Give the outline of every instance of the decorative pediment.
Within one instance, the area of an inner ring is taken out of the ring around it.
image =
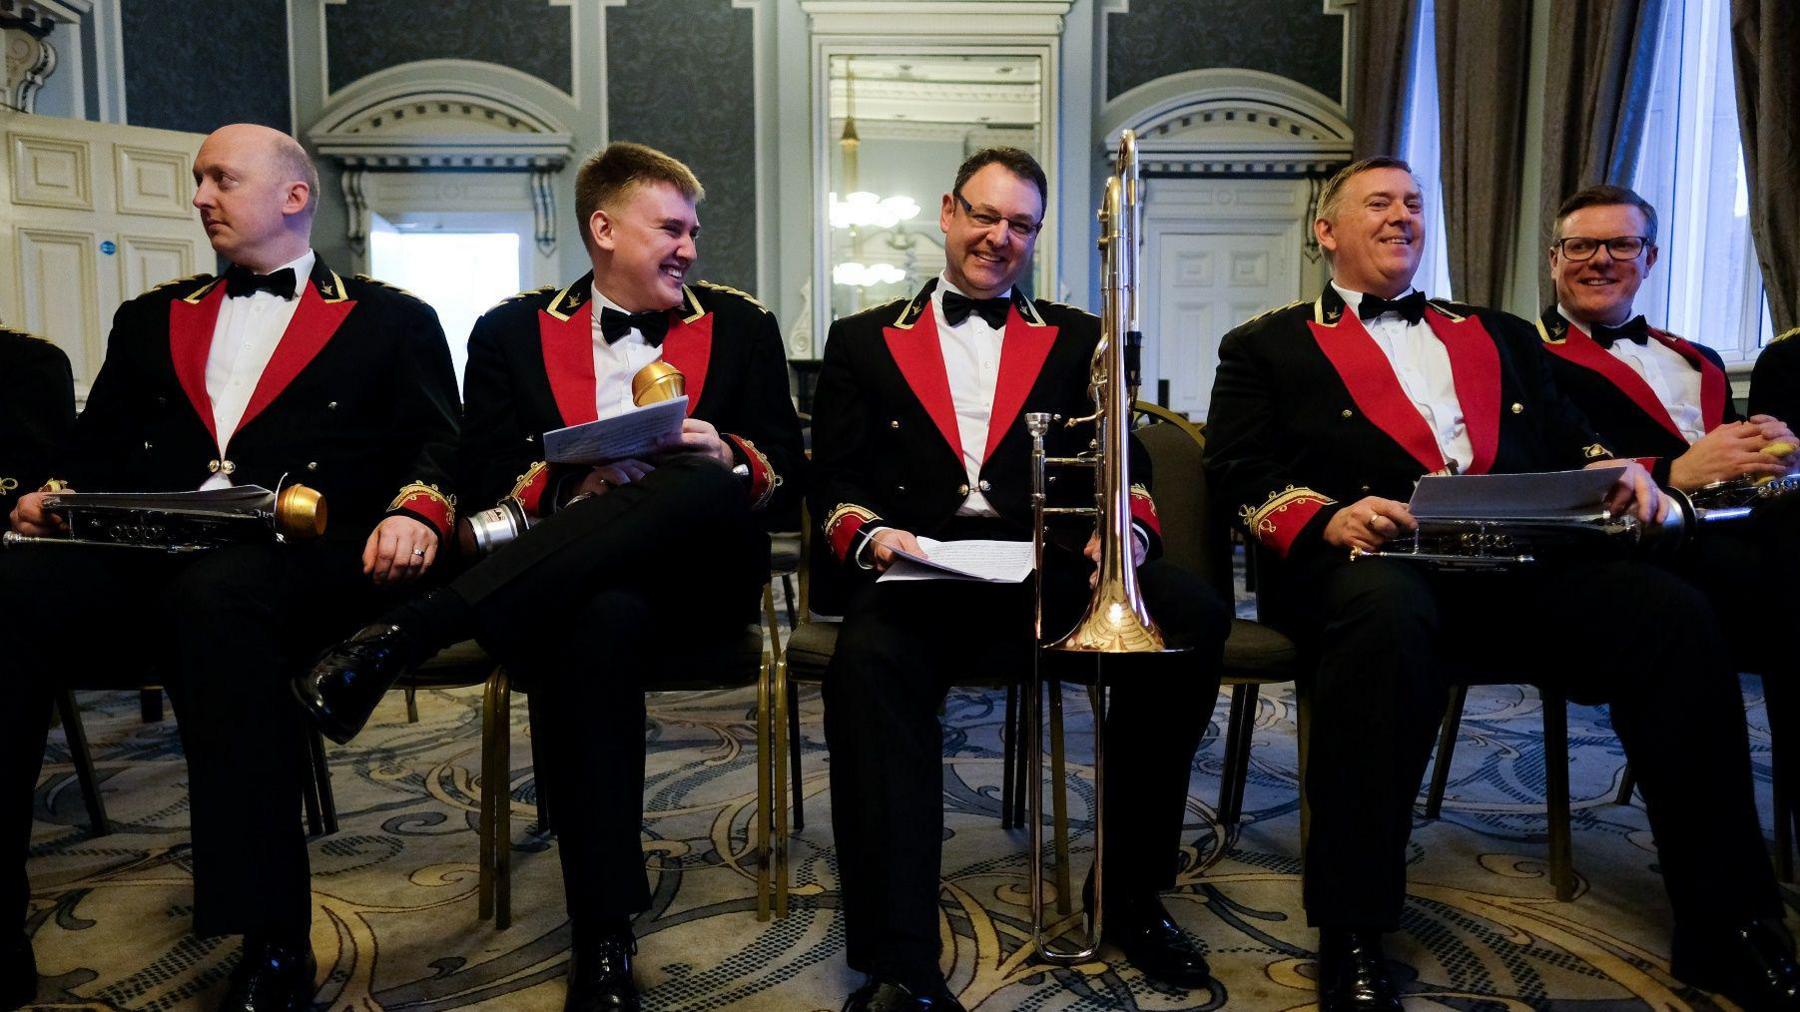
[[[1256,71],[1233,69],[1208,69],[1171,75],[1135,88],[1108,103],[1103,114],[1105,154],[1115,150],[1122,130],[1129,128],[1137,132],[1140,164],[1146,174],[1187,175],[1254,175],[1303,176],[1327,174],[1351,160],[1353,135],[1340,106],[1324,95],[1290,79]]]

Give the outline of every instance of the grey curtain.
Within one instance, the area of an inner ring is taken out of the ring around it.
[[[1412,73],[1411,60],[1420,0],[1364,0],[1350,9],[1354,19],[1352,47],[1353,104],[1351,125],[1354,131],[1354,159],[1399,154],[1404,145],[1405,107]]]
[[[1790,0],[1732,0],[1731,31],[1740,127],[1750,199],[1749,216],[1776,335],[1786,334],[1800,325],[1800,62],[1795,59],[1796,40],[1800,40],[1800,4]]]
[[[1541,219],[1543,232],[1541,245],[1547,248],[1558,204],[1579,189],[1601,183],[1630,186],[1640,148],[1665,0],[1552,0],[1544,112]],[[1539,270],[1540,303],[1551,299],[1553,288],[1546,271]]]
[[[1521,163],[1530,36],[1530,0],[1437,0],[1435,11],[1441,134],[1441,173],[1450,279],[1455,298],[1478,305],[1495,306],[1503,302],[1506,267],[1511,258],[1521,185]]]

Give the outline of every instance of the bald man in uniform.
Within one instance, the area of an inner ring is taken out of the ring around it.
[[[17,533],[54,539],[67,527],[42,504],[46,491],[189,491],[300,480],[325,495],[331,523],[319,540],[229,545],[182,556],[99,547],[30,544],[0,554],[0,648],[15,661],[0,671],[6,839],[16,857],[15,903],[27,918],[34,906],[25,867],[52,696],[71,676],[137,678],[151,666],[174,700],[188,769],[196,933],[245,937],[221,1009],[309,1009],[315,989],[308,858],[298,804],[305,777],[305,729],[287,684],[307,657],[384,606],[383,591],[407,585],[429,569],[454,520],[447,478],[457,436],[457,393],[448,348],[433,310],[415,298],[367,279],[340,277],[309,244],[319,177],[291,136],[243,123],[210,134],[195,157],[195,206],[214,250],[231,265],[224,273],[172,281],[125,303],[116,314],[105,360],[69,442],[44,489],[20,496],[8,519]],[[17,1006],[39,999],[32,941],[23,932],[0,944],[0,1003]]]

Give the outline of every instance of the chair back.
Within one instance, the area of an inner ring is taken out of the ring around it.
[[[1233,599],[1233,566],[1228,524],[1211,513],[1204,466],[1204,435],[1201,427],[1158,405],[1141,401],[1134,404],[1134,414],[1150,421],[1134,431],[1150,456],[1155,497],[1165,559],[1208,580],[1227,602]]]

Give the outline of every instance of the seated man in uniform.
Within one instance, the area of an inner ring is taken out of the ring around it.
[[[1029,411],[1073,418],[1091,414],[1090,363],[1100,333],[1096,316],[1030,297],[1019,290],[1046,207],[1045,174],[1027,152],[999,147],[965,160],[940,208],[948,264],[920,293],[835,322],[831,330],[815,396],[816,509],[840,575],[848,584],[844,623],[824,685],[826,737],[831,750],[831,793],[851,967],[869,975],[846,1005],[852,1012],[959,1009],[939,970],[939,868],[943,832],[943,744],[938,712],[949,686],[968,671],[969,661],[996,656],[1029,664],[1033,597],[1029,585],[875,581],[901,551],[919,552],[918,538],[1027,540],[1031,534]],[[1210,979],[1203,956],[1166,913],[1157,894],[1174,881],[1192,760],[1216,697],[1229,611],[1201,578],[1154,560],[1158,533],[1148,490],[1133,487],[1135,561],[1148,608],[1170,642],[1193,650],[1151,660],[1114,688],[1107,728],[1104,929],[1140,971],[1179,987],[1204,987]],[[1072,545],[1053,544],[1045,562],[1046,631],[1060,634],[1080,616],[1093,568],[1081,560],[1081,534]],[[1094,429],[1057,426],[1051,431],[1052,454],[1085,449]],[[1086,473],[1064,477],[1064,500],[1092,502]],[[1147,458],[1139,452],[1130,463],[1134,482],[1148,481]]]
[[[76,418],[73,378],[68,355],[48,341],[0,325],[0,511],[9,512],[20,495],[38,488],[50,477],[53,453],[66,441]]]
[[[1381,935],[1399,926],[1414,798],[1446,703],[1450,666],[1475,651],[1520,678],[1557,685],[1582,702],[1605,701],[1643,790],[1675,918],[1675,973],[1746,1005],[1792,1007],[1800,979],[1785,940],[1765,920],[1781,913],[1752,798],[1742,704],[1711,609],[1698,591],[1663,569],[1635,561],[1567,562],[1500,574],[1435,573],[1419,562],[1364,554],[1417,525],[1405,504],[1418,477],[1429,473],[1493,473],[1617,466],[1609,507],[1654,523],[1669,506],[1640,463],[1617,461],[1552,382],[1531,325],[1506,314],[1427,298],[1411,287],[1424,236],[1421,187],[1404,161],[1377,157],[1347,166],[1322,191],[1313,230],[1332,263],[1333,279],[1317,300],[1268,312],[1225,335],[1209,413],[1208,470],[1218,495],[1235,506],[1268,562],[1259,572],[1268,615],[1316,651],[1306,793],[1312,816],[1305,851],[1304,906],[1320,937],[1318,993],[1323,1009],[1400,1009],[1382,954]],[[1521,648],[1526,641],[1572,644],[1553,664]],[[1706,798],[1705,819],[1686,806]]]
[[[31,799],[45,747],[52,698],[70,676],[140,671],[151,660],[175,704],[189,771],[196,933],[244,935],[244,947],[221,1007],[234,1010],[307,1009],[314,994],[308,854],[298,813],[306,762],[305,728],[290,699],[290,679],[322,645],[381,609],[377,585],[407,583],[429,569],[452,522],[448,480],[457,432],[455,377],[444,335],[428,305],[377,282],[339,277],[309,246],[318,176],[296,140],[263,126],[223,127],[205,140],[194,162],[195,205],[215,251],[232,266],[222,275],[175,280],[125,303],[116,315],[105,360],[48,489],[135,492],[276,485],[290,475],[324,494],[331,523],[317,541],[230,545],[183,556],[103,547],[28,544],[0,555],[0,646],[7,654],[0,736],[7,750],[8,841],[18,862],[15,902],[22,912],[31,900],[24,866],[31,831]],[[9,519],[18,533],[51,538],[66,530],[36,491],[19,498]],[[8,951],[6,996],[29,1002],[36,982],[31,950],[22,938]]]
[[[535,524],[449,584],[395,610],[329,652],[295,688],[325,734],[342,743],[355,736],[393,680],[443,647],[472,636],[532,689],[546,794],[559,799],[556,823],[574,946],[565,1008],[572,1010],[638,1008],[629,959],[636,949],[630,919],[651,904],[640,839],[645,761],[644,669],[667,641],[741,634],[768,574],[768,541],[762,525],[797,499],[803,451],[778,325],[766,308],[738,291],[702,282],[684,284],[697,255],[699,182],[684,163],[642,144],[616,143],[586,160],[576,178],[576,208],[593,271],[561,289],[552,286],[509,299],[480,317],[470,338],[461,460],[465,501],[491,503],[509,497]],[[681,369],[690,400],[679,437],[650,458],[589,467],[545,463],[542,433],[631,410],[634,375],[659,360]]]

